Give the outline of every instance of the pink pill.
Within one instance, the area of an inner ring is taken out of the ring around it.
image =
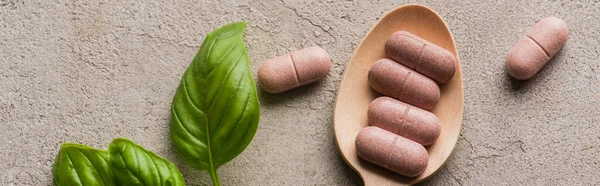
[[[513,46],[509,51],[506,58],[507,69],[509,74],[516,79],[522,80],[526,80],[531,78],[541,70],[544,65],[563,47],[567,40],[568,36],[568,30],[566,22],[556,17],[546,17],[534,25],[532,29]]]
[[[280,93],[324,79],[327,75],[331,67],[331,59],[329,55],[325,50],[318,46],[314,46],[312,47],[306,48],[287,54],[270,59],[264,62],[258,70],[258,78],[261,86],[267,93]]]
[[[405,31],[399,31],[394,33],[390,36],[385,44],[385,51],[387,56],[401,64],[422,74],[432,79],[438,83],[442,84],[447,82],[454,76],[457,60],[454,55],[447,50],[436,45],[413,34]]]
[[[373,64],[368,74],[368,80],[371,87],[375,90],[383,94],[394,98],[415,106],[427,110],[432,110],[439,100],[440,94],[440,90],[437,84],[432,80],[398,63],[389,59],[380,59]]]
[[[420,144],[377,127],[373,126],[368,126],[360,131],[356,139],[355,143],[358,156],[363,159],[377,165],[408,177],[416,177],[424,171],[428,163],[428,151]]]
[[[438,118],[432,113],[394,99],[389,97],[380,97],[371,102],[367,114],[369,123],[374,126],[376,126],[426,146],[434,143],[440,134],[441,128]]]

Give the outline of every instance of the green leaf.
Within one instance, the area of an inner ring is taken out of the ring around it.
[[[59,186],[113,186],[117,185],[174,186],[185,186],[184,181],[182,176],[174,165],[167,160],[160,157],[138,145],[126,139],[115,139],[109,146],[109,151],[98,150],[85,145],[65,143],[61,147],[54,164],[52,170],[54,185]]]
[[[140,186],[184,186],[184,179],[174,164],[163,158],[126,139],[117,138],[108,146],[108,151],[110,158],[109,165],[117,185]]]
[[[107,164],[108,158],[107,152],[98,150],[85,145],[65,143],[61,147],[52,169],[53,179],[54,185],[59,186],[81,186],[88,185],[111,186],[115,185]]]
[[[249,64],[249,59],[243,39],[243,33],[245,29],[246,22],[239,22],[229,24],[215,30],[207,35],[199,51],[185,72],[173,100],[171,109],[172,115],[170,130],[172,140],[179,154],[186,163],[197,169],[209,172],[214,185],[220,185],[217,173],[217,168],[230,161],[241,153],[247,146],[253,138],[258,126],[260,111],[256,87],[251,74]]]

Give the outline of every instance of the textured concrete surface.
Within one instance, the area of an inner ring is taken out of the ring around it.
[[[271,95],[261,92],[262,116],[259,128],[254,140],[240,156],[219,170],[224,185],[362,185],[361,179],[344,162],[337,151],[332,124],[333,107],[338,86],[347,61],[363,37],[382,14],[395,7],[415,1],[295,1],[291,0],[269,1],[147,2],[130,0],[105,2],[0,0],[0,142],[0,184],[5,185],[51,185],[51,164],[62,141],[77,142],[104,149],[114,137],[127,137],[176,163],[184,175],[188,185],[210,185],[208,174],[194,170],[176,156],[168,135],[170,103],[182,74],[201,44],[206,33],[231,21],[248,21],[246,37],[254,77],[262,61],[286,52],[313,45],[320,45],[331,53],[334,64],[328,77],[322,82],[278,95]],[[458,2],[436,1],[418,2],[432,7],[444,18],[454,35],[463,67],[465,88],[465,107],[463,129],[454,153],[444,167],[424,185],[592,185],[600,183],[600,90],[599,35],[600,5],[598,1],[471,1]],[[563,50],[534,79],[524,82],[515,81],[508,77],[504,65],[505,53],[538,19],[550,15],[561,17],[569,23],[569,41]]]

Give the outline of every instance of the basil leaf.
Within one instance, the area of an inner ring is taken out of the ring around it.
[[[217,168],[233,159],[243,151],[253,138],[258,126],[260,111],[256,87],[251,75],[248,56],[243,38],[246,22],[238,22],[229,24],[215,30],[207,35],[199,51],[185,72],[174,97],[171,110],[172,116],[170,127],[171,138],[177,151],[185,162],[195,168],[209,173],[214,185],[220,185],[217,172]]]
[[[59,186],[81,186],[88,185],[111,186],[115,185],[107,164],[108,158],[107,152],[98,150],[85,145],[65,143],[61,147],[52,169],[53,179],[54,185]]]
[[[159,186],[184,186],[184,179],[174,164],[150,151],[149,151],[127,139],[117,138],[111,142],[108,148],[108,152],[110,157],[109,165],[117,185],[142,186],[146,185]]]

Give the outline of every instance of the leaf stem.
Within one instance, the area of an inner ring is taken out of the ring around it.
[[[211,167],[211,169],[209,171],[210,176],[213,184],[213,186],[221,186],[218,174],[217,169],[215,169]]]

